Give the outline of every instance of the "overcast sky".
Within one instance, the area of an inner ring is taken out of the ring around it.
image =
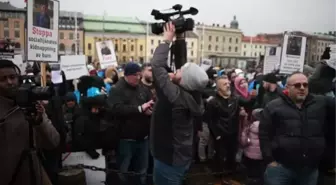
[[[177,3],[181,4],[186,8],[192,6],[199,9],[198,15],[194,17],[196,22],[203,22],[207,24],[213,23],[230,25],[229,24],[235,14],[241,28],[245,35],[253,35],[259,33],[271,33],[295,30],[311,32],[326,32],[332,30],[336,30],[336,0],[60,0],[60,4],[61,10],[73,11],[77,11],[89,14],[103,15],[104,10],[111,16],[126,16],[137,17],[146,20],[154,20],[150,15],[151,9],[157,9],[161,10],[170,8]],[[24,7],[24,0],[8,0],[14,5],[20,7]],[[7,0],[0,0],[1,1],[9,1]]]

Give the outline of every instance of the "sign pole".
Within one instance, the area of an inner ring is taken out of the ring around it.
[[[46,75],[46,67],[47,63],[43,62],[41,62],[41,63],[40,67],[41,66],[40,70],[41,80],[41,87],[46,87],[47,82]]]

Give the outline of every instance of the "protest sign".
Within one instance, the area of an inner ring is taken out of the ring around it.
[[[206,72],[212,65],[212,60],[210,59],[203,59],[200,64],[200,68],[201,66]]]
[[[61,56],[61,69],[64,73],[66,77],[67,81],[68,80],[76,79],[84,75],[88,75],[88,70],[86,66],[85,56],[83,55],[70,55],[66,56]]]
[[[101,68],[104,69],[111,66],[117,66],[117,62],[115,53],[112,41],[110,40],[106,40],[108,41],[96,42],[96,48],[100,64]]]
[[[266,48],[264,60],[263,67],[263,74],[267,74],[272,72],[277,69],[280,64],[281,56],[281,47],[271,46],[267,46]]]
[[[330,59],[325,62],[329,65],[328,66],[336,70],[336,44],[331,45],[329,46],[330,48]]]
[[[27,48],[28,60],[31,61],[57,62],[58,62],[58,44],[59,12],[59,1],[53,0],[28,0],[27,3]]]

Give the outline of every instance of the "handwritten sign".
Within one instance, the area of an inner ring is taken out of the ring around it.
[[[67,56],[61,56],[61,69],[65,74],[67,80],[77,79],[78,78],[84,75],[86,75],[88,74],[88,70],[86,65],[85,56],[83,55],[71,55]]]

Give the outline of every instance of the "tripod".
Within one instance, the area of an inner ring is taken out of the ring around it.
[[[34,144],[34,136],[33,125],[35,121],[32,116],[31,116],[29,111],[25,110],[23,110],[25,113],[25,117],[29,125],[29,148],[24,150],[21,155],[18,163],[13,174],[10,182],[9,185],[14,185],[14,184],[22,166],[24,162],[27,158],[29,159],[29,163],[30,179],[30,184],[33,185],[38,185],[36,182],[37,178],[34,167],[34,155],[37,156],[36,148]]]
[[[185,38],[185,33],[181,33],[176,35],[176,39],[173,43],[170,50],[170,65],[173,71],[177,69],[180,69],[187,61],[187,48]],[[174,65],[174,69],[173,67]]]

